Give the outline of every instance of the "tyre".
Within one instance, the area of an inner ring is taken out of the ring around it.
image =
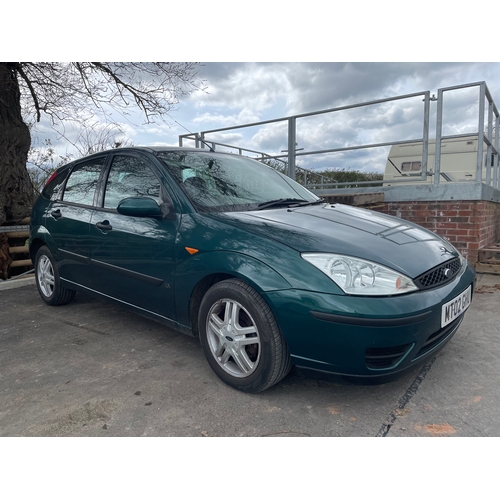
[[[42,246],[38,251],[35,258],[35,279],[38,291],[41,297],[47,304],[56,306],[66,304],[73,300],[75,295],[75,291],[67,289],[63,287],[52,255],[46,246]]]
[[[231,279],[217,283],[208,290],[201,302],[198,319],[200,340],[209,364],[219,378],[229,385],[242,391],[255,393],[265,390],[280,381],[289,371],[292,365],[288,348],[272,311],[257,291],[239,279]]]

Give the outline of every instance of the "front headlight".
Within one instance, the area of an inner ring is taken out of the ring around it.
[[[343,255],[319,253],[305,253],[300,255],[323,272],[330,278],[347,294],[359,295],[372,295],[376,296],[387,295],[402,294],[417,291],[418,288],[411,279],[404,275],[386,267],[366,260]]]

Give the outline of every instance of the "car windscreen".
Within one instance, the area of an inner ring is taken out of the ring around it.
[[[291,179],[271,168],[257,161],[237,155],[182,151],[177,152],[169,151],[156,152],[157,157],[163,162],[169,172],[189,198],[197,210],[210,212],[225,211],[239,211],[256,209],[276,200],[296,200],[300,202],[317,202],[319,198]]]

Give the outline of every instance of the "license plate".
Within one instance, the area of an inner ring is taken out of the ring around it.
[[[471,302],[471,292],[472,286],[469,286],[465,291],[453,299],[442,306],[442,310],[441,325],[442,328],[464,313],[466,309],[470,306]]]

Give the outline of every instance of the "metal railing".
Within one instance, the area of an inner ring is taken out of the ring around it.
[[[476,181],[485,183],[498,189],[500,180],[499,167],[499,134],[500,124],[498,111],[485,82],[472,83],[439,89],[436,97],[428,91],[414,93],[333,108],[274,119],[180,135],[179,146],[183,146],[185,140],[195,141],[197,147],[205,147],[206,143],[210,143],[215,150],[217,146],[236,149],[238,154],[249,153],[257,155],[256,159],[272,159],[286,164],[286,174],[296,180],[297,172],[301,173],[301,182],[311,188],[320,188],[350,186],[354,184],[361,186],[383,184],[384,180],[351,181],[343,182],[325,182],[325,178],[312,170],[296,166],[296,159],[305,156],[363,150],[405,144],[422,143],[421,174],[417,177],[397,179],[391,179],[391,184],[427,181],[428,177],[434,177],[433,184],[438,186],[443,176],[446,180],[446,174],[441,172],[441,148],[443,140],[465,137],[472,134],[443,135],[443,105],[445,93],[473,87],[479,87],[478,144],[476,174]],[[306,151],[296,150],[297,122],[305,118],[327,114],[333,114],[349,110],[409,99],[423,96],[422,136],[406,140],[374,143]],[[269,154],[238,146],[226,144],[209,139],[207,135],[276,123],[287,123],[287,140],[288,148],[285,154]],[[428,170],[429,142],[435,140],[429,138],[431,104],[437,101],[435,142],[436,146],[434,171]],[[485,112],[486,102],[488,106],[487,120],[485,124]],[[483,180],[483,163],[486,163],[486,174]],[[319,182],[310,182],[315,176],[319,176]],[[484,145],[487,149],[485,159],[483,159]]]
[[[440,178],[441,158],[441,148],[443,139],[451,139],[463,137],[471,134],[450,135],[446,136],[442,136],[443,122],[443,115],[444,93],[448,92],[478,86],[479,90],[478,137],[478,145],[476,169],[476,181],[491,185],[498,189],[498,183],[499,179],[498,170],[499,134],[499,114],[495,104],[485,82],[467,84],[444,88],[438,90],[436,126],[436,155],[434,177],[434,184],[438,186]],[[487,123],[485,126],[485,112],[486,100],[488,104],[488,114]],[[483,160],[483,149],[485,142],[487,146],[487,151],[485,160]],[[483,178],[483,162],[486,167],[486,179]],[[494,130],[493,128],[493,118],[495,122]],[[495,137],[493,137],[493,130],[495,131]],[[491,173],[493,167],[493,180]]]

